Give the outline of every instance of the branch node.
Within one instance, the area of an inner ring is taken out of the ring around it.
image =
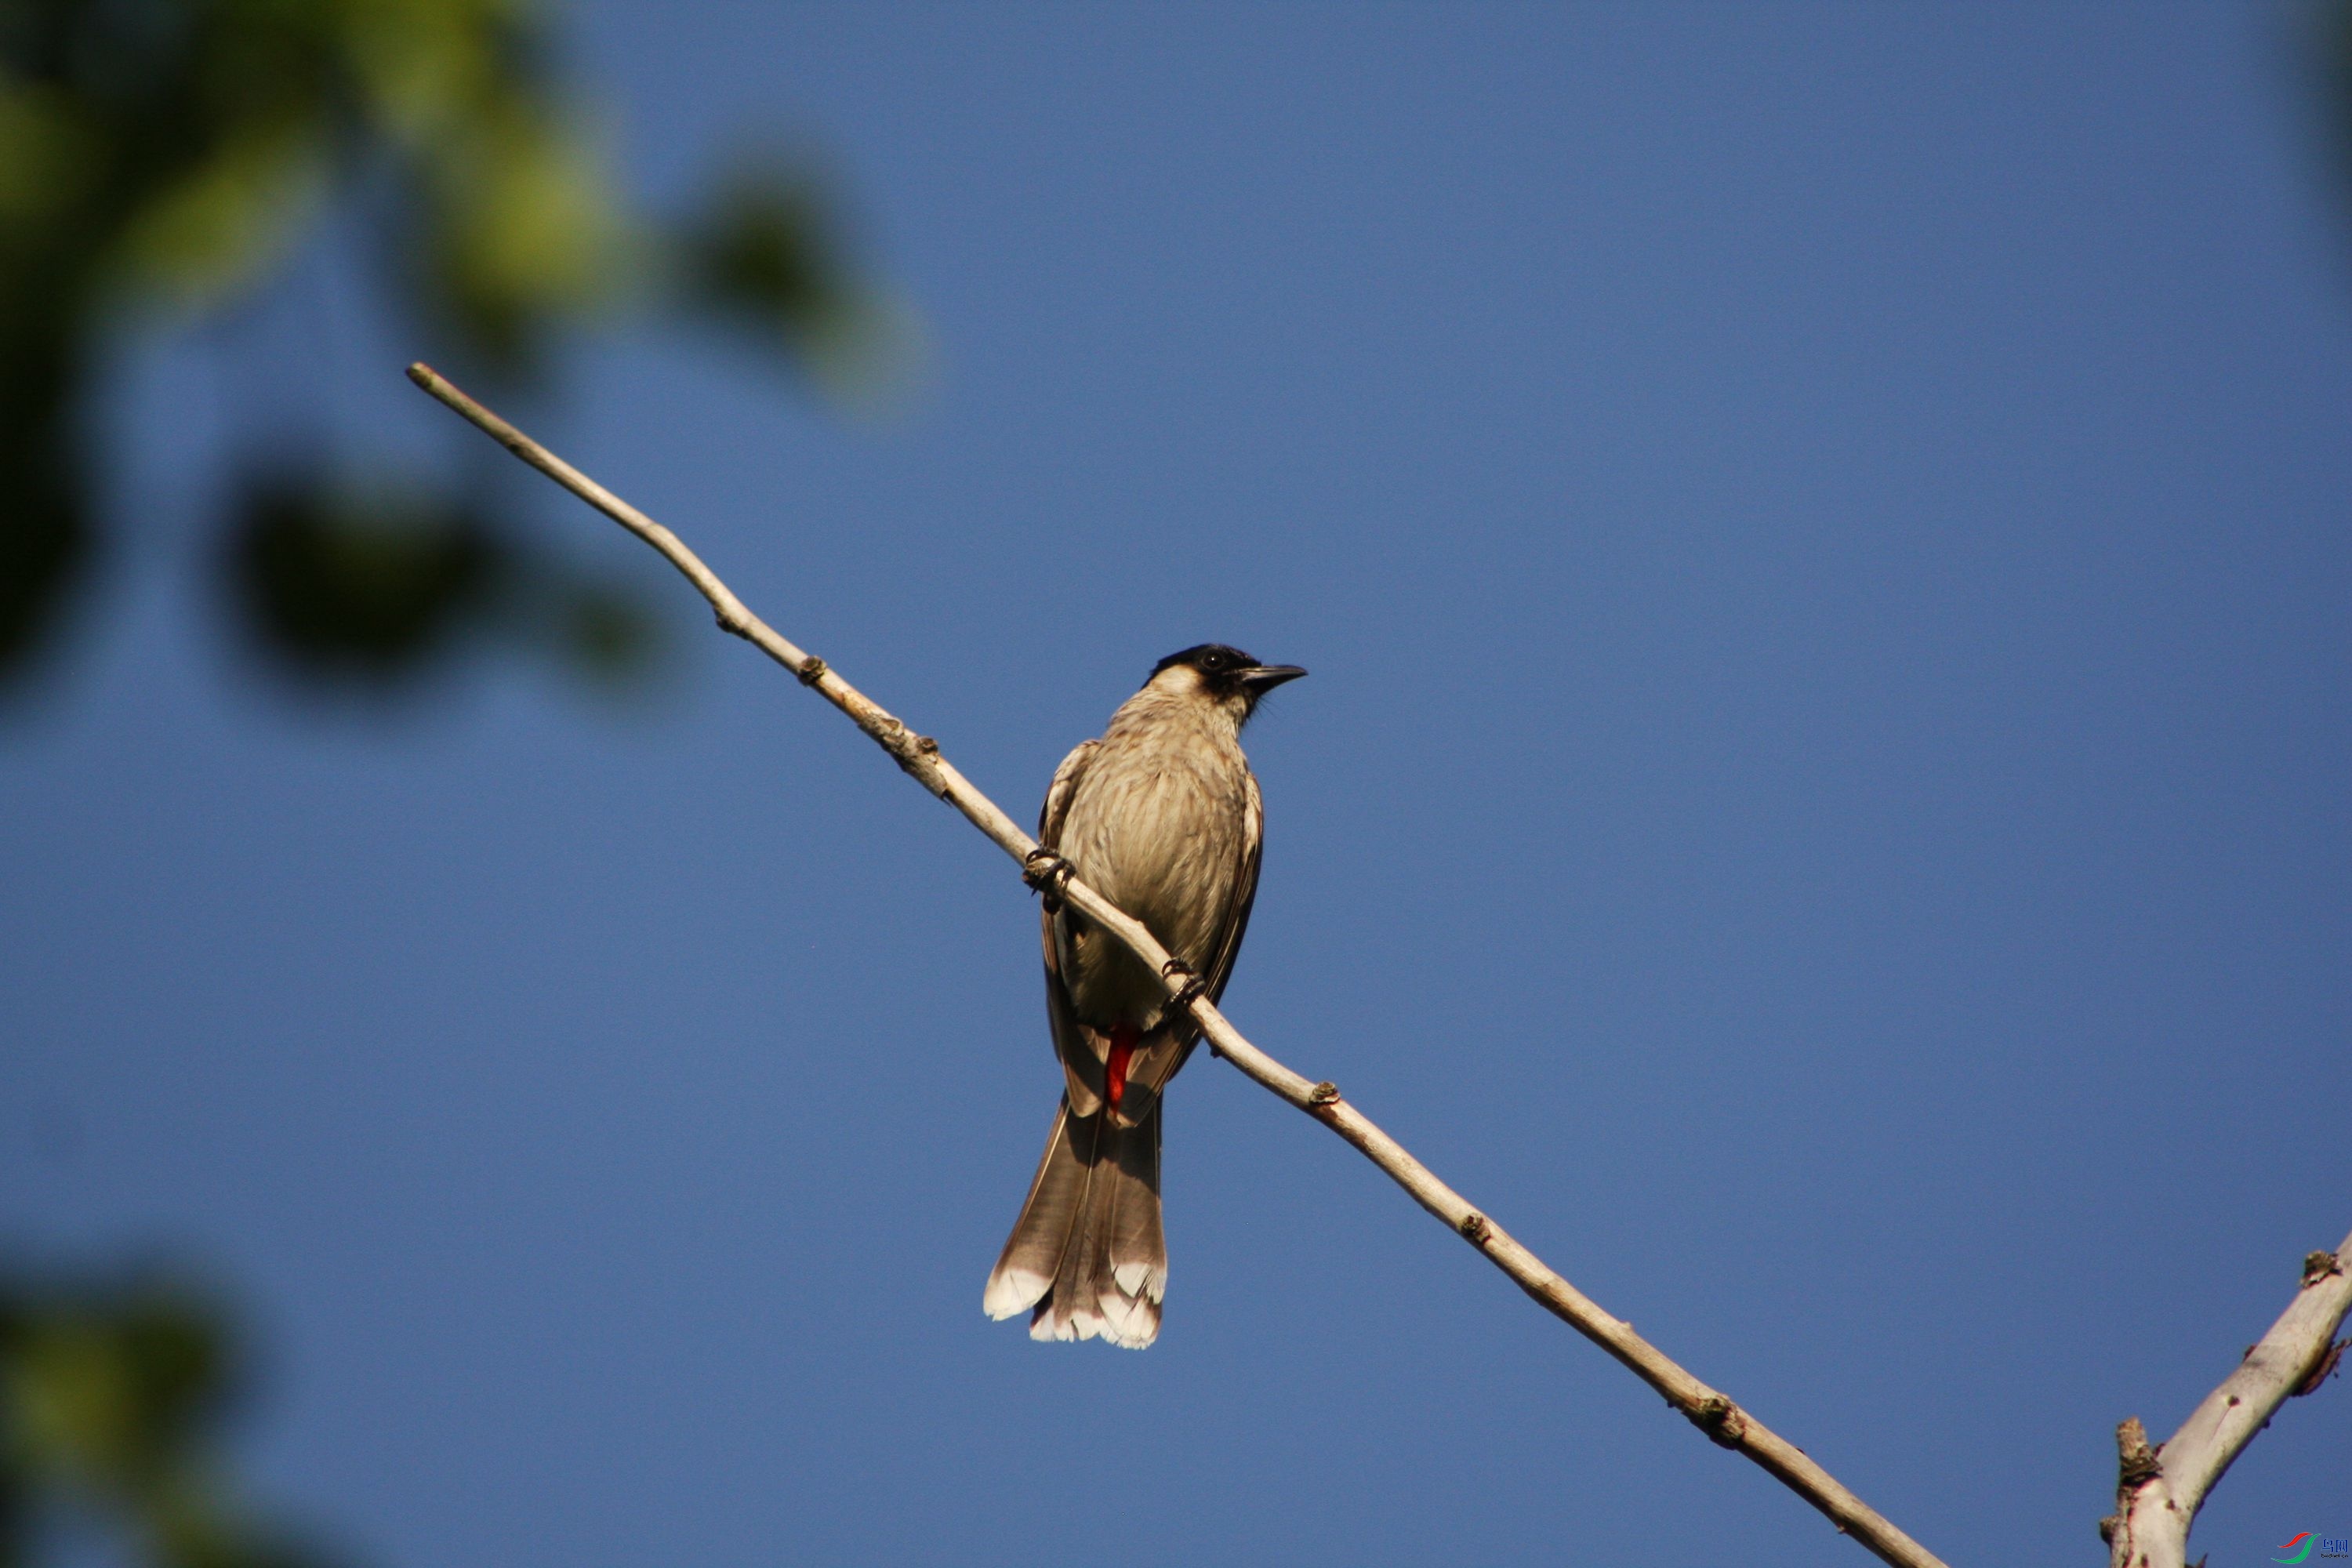
[[[1483,1247],[1491,1237],[1493,1233],[1491,1223],[1482,1215],[1474,1211],[1466,1215],[1458,1227],[1461,1235],[1474,1245]]]
[[[818,685],[827,672],[829,668],[823,658],[813,655],[808,657],[794,673],[803,685],[814,688]],[[720,625],[725,626],[726,622],[722,616]]]
[[[947,784],[934,762],[937,754],[936,742],[918,734],[900,721],[887,716],[869,731],[903,770],[936,796],[947,799]]]
[[[2329,1277],[2342,1272],[2342,1266],[2336,1254],[2321,1251],[2308,1253],[2303,1263],[2301,1283],[2305,1289]]]
[[[2330,1344],[2315,1363],[2309,1373],[2290,1391],[2290,1397],[2306,1396],[2315,1394],[2325,1382],[2336,1373],[2345,1352],[2352,1342],[2337,1341]]]
[[[2127,1418],[2118,1426],[2116,1436],[2119,1457],[2119,1500],[2127,1500],[2132,1492],[2163,1474],[2158,1448],[2149,1445],[2145,1426],[2137,1416]]]
[[[1335,1083],[1326,1080],[1318,1083],[1311,1088],[1307,1098],[1308,1109],[1318,1109],[1336,1105],[1340,1098],[1340,1093]]]
[[[1710,1394],[1687,1412],[1688,1418],[1705,1433],[1710,1440],[1726,1448],[1738,1448],[1748,1431],[1748,1419],[1733,1401],[1720,1394]]]

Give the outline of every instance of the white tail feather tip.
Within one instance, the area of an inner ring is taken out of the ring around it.
[[[1150,1346],[1155,1341],[1160,1326],[1160,1314],[1155,1307],[1144,1301],[1126,1297],[1105,1294],[1100,1300],[1103,1315],[1103,1336],[1108,1342],[1123,1348],[1139,1349]]]
[[[991,1279],[983,1298],[983,1310],[990,1318],[1000,1321],[1030,1310],[1045,1297],[1052,1283],[1049,1278],[1029,1270],[1009,1269]]]

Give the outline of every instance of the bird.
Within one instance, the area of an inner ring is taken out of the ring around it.
[[[1030,1311],[1032,1338],[1146,1348],[1159,1334],[1167,1269],[1160,1188],[1162,1095],[1198,1040],[1188,1008],[1171,1005],[1164,980],[1109,934],[1051,896],[1055,859],[1145,926],[1213,1001],[1222,997],[1250,917],[1261,864],[1264,806],[1238,736],[1269,690],[1307,673],[1297,666],[1264,664],[1230,645],[1208,643],[1169,655],[1112,717],[1102,736],[1076,746],[1054,773],[1039,816],[1039,856],[1048,869],[1041,925],[1048,1022],[1065,1079],[1048,1140],[1024,1205],[987,1283],[982,1308],[994,1320]]]

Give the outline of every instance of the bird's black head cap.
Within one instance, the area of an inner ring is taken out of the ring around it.
[[[1154,677],[1174,666],[1188,666],[1199,673],[1205,688],[1218,696],[1245,694],[1253,706],[1258,698],[1276,686],[1305,675],[1307,671],[1296,666],[1265,666],[1249,654],[1228,645],[1209,643],[1190,647],[1161,658],[1152,671]]]
[[[1175,665],[1190,666],[1211,679],[1256,666],[1257,662],[1250,654],[1227,645],[1205,642],[1162,658],[1153,668],[1153,676]]]

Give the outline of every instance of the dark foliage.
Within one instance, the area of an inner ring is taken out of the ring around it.
[[[0,9],[0,466],[11,492],[0,517],[0,686],[23,684],[68,629],[104,553],[92,477],[107,465],[88,437],[107,353],[125,338],[215,317],[267,288],[331,219],[373,236],[369,304],[415,352],[515,393],[543,375],[553,344],[628,307],[674,310],[727,322],[735,334],[837,384],[879,347],[886,314],[844,268],[830,209],[805,180],[772,171],[726,184],[709,213],[667,226],[616,200],[546,67],[553,53],[535,11],[515,0],[12,0]],[[376,684],[441,665],[452,650],[534,641],[591,674],[614,675],[643,660],[650,626],[612,586],[591,586],[479,496],[448,497],[435,480],[375,461],[363,501],[348,472],[279,473],[230,520],[224,605],[267,661],[329,683]],[[279,380],[397,375],[399,365],[272,365]]]
[[[0,1568],[30,1563],[44,1546],[72,1538],[104,1541],[120,1555],[165,1568],[299,1568],[323,1561],[284,1529],[266,1524],[232,1497],[222,1482],[216,1435],[238,1392],[236,1348],[224,1312],[199,1294],[164,1280],[138,1279],[93,1289],[16,1284],[0,1290]]]

